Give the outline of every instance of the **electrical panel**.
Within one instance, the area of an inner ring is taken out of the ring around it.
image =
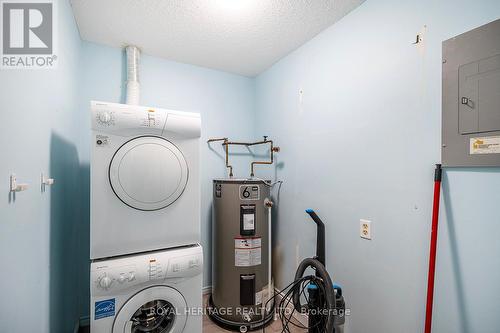
[[[442,162],[444,166],[452,167],[469,166],[500,166],[500,19],[450,39],[443,42],[442,131]]]

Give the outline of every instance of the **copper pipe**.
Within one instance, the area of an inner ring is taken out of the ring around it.
[[[228,140],[227,136],[223,138],[214,138],[207,140],[208,145],[209,144],[213,142],[223,141],[222,145],[225,145],[225,162],[226,168],[228,168],[230,172],[229,171],[229,176],[232,177],[233,177],[233,168],[230,164],[229,166],[229,151],[228,149],[229,145],[227,144]]]
[[[222,145],[238,145],[251,146],[258,145],[271,142],[271,140],[267,140],[267,139],[264,141],[260,141],[248,143],[249,142],[236,142],[228,141],[223,143]]]
[[[264,136],[264,138],[262,141],[250,142],[239,142],[229,141],[228,138],[216,138],[210,139],[206,142],[208,143],[220,141],[223,141],[222,145],[225,146],[225,158],[226,168],[229,168],[230,172],[230,177],[233,177],[233,167],[229,163],[229,146],[231,145],[248,146],[246,147],[265,144],[270,144],[270,161],[255,161],[251,163],[251,177],[254,177],[254,168],[256,164],[269,164],[267,165],[273,164],[274,160],[274,153],[280,151],[280,147],[275,147],[272,140],[267,140],[267,136]]]
[[[273,145],[273,141],[271,140],[267,140],[265,136],[265,140],[259,144],[269,143],[270,145],[270,160],[268,161],[255,161],[251,163],[251,177],[253,177],[255,176],[254,172],[254,168],[256,164],[260,164],[265,165],[265,164],[269,165],[273,164],[274,160],[274,153],[280,151],[280,148]]]
[[[227,144],[227,140],[225,140],[223,144],[223,146],[225,142],[225,156],[226,168],[229,168],[230,171],[229,176],[232,177],[233,177],[233,168],[230,164],[229,166],[229,145]]]
[[[207,140],[207,143],[215,142],[220,141],[226,141],[229,139],[227,138],[214,138]]]

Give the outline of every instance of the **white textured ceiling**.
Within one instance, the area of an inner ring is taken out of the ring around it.
[[[249,76],[255,76],[338,20],[361,4],[365,0],[71,0],[72,5],[81,36],[84,40],[117,47],[122,47],[129,44],[138,46],[144,53],[177,61]]]

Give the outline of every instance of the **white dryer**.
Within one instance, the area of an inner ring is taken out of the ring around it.
[[[93,101],[91,105],[92,122],[91,183],[91,259],[102,258],[198,243],[200,242],[200,191],[199,168],[199,141],[201,130],[200,114],[146,107]]]
[[[91,263],[91,333],[198,333],[202,331],[202,272],[203,258],[201,246],[196,245],[169,250],[150,252],[146,254],[126,256],[108,260],[98,260]]]

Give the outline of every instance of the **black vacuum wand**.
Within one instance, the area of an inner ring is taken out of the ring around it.
[[[340,286],[335,288],[325,266],[325,225],[316,213],[311,209],[307,209],[306,212],[310,216],[317,226],[316,256],[312,258],[307,258],[302,261],[297,270],[295,277],[295,282],[302,281],[306,281],[309,283],[304,287],[299,283],[294,285],[292,297],[295,310],[303,312],[305,310],[308,314],[308,333],[335,333],[335,327],[344,323],[345,319],[344,315],[345,305]],[[300,296],[305,287],[308,293],[307,301],[307,305],[300,304]],[[309,278],[303,276],[307,268],[311,268],[315,270],[315,275]]]
[[[325,261],[326,263],[325,238],[325,226],[324,224],[317,214],[311,209],[307,209],[305,213],[309,214],[313,221],[316,223],[317,227],[317,234],[316,255],[316,259],[326,267]]]

